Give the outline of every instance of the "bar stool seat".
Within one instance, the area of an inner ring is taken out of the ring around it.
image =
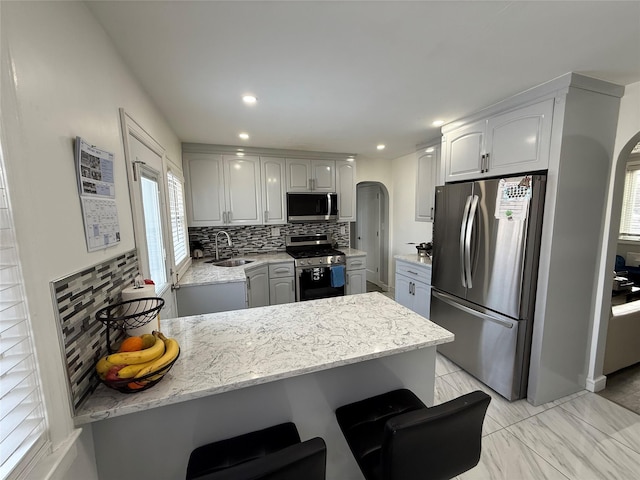
[[[491,396],[478,390],[429,409],[411,390],[399,389],[339,407],[336,411],[336,418],[355,459],[367,480],[418,480],[451,478],[475,466],[480,461],[482,425]]]
[[[324,480],[326,468],[326,445],[322,438],[316,437],[301,443],[295,424],[288,422],[205,445],[193,450],[188,461],[186,480],[193,480],[259,480],[294,480],[300,478],[315,480]]]

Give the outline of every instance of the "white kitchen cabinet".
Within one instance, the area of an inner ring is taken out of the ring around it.
[[[345,293],[349,295],[362,293],[366,293],[366,255],[360,255],[358,256],[348,257],[346,263],[346,272],[345,274],[346,278]]]
[[[262,223],[262,205],[260,179],[260,157],[242,157],[203,153],[185,153],[183,157],[186,175],[187,211],[190,226],[250,225]]]
[[[250,308],[270,305],[269,304],[269,272],[268,265],[261,265],[259,266],[245,269],[247,285],[246,286],[248,307]]]
[[[247,307],[245,282],[234,282],[230,283],[225,283],[183,286],[175,290],[176,294],[177,308],[179,317],[243,309]]]
[[[403,305],[426,318],[429,318],[430,313],[431,273],[431,265],[426,263],[406,261],[406,260],[396,259],[395,294],[395,301]]]
[[[284,263],[269,264],[269,290],[270,304],[275,305],[295,302],[295,269],[293,261]]]
[[[324,160],[298,159],[286,158],[286,172],[287,192],[336,192],[336,174],[335,172],[336,164],[335,160]]]
[[[515,174],[547,169],[549,164],[550,142],[554,100],[553,98],[474,121],[451,130],[443,128],[443,146],[445,158],[445,180],[449,182]]]
[[[417,166],[415,220],[418,221],[433,221],[434,213],[435,190],[437,170],[437,166],[440,158],[440,145],[436,145],[420,149],[417,153]]]
[[[264,213],[263,220],[265,224],[283,224],[287,223],[286,214],[286,162],[283,158],[260,157],[261,173],[262,203]]]
[[[354,161],[340,160],[335,162],[336,166],[336,183],[338,198],[338,221],[356,221],[356,168]]]

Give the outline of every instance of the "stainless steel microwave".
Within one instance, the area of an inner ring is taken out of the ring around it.
[[[287,193],[287,220],[292,223],[299,222],[336,221],[338,217],[337,197],[337,193]]]

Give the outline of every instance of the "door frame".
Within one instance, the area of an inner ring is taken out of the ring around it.
[[[379,218],[375,219],[378,223],[379,241],[375,252],[367,252],[367,256],[376,255],[378,259],[379,271],[375,283],[384,290],[388,292],[389,278],[389,232],[390,228],[389,221],[389,194],[385,185],[380,182],[370,181],[358,182],[356,188],[356,221],[354,224],[352,246],[357,249],[357,232],[360,227],[362,222],[369,220],[363,218],[363,213],[362,202],[357,200],[359,192],[362,187],[377,187],[380,198]]]

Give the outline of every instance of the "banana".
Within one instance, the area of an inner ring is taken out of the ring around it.
[[[107,361],[115,365],[122,364],[129,365],[145,363],[149,362],[162,356],[165,351],[165,343],[156,335],[156,342],[149,348],[137,351],[129,352],[121,352],[112,354],[106,357]]]
[[[158,371],[164,368],[178,356],[180,350],[178,342],[174,339],[165,337],[162,333],[158,332],[158,337],[160,338],[165,346],[165,350],[164,354],[149,365],[138,372],[135,376],[135,378],[140,378],[150,373]]]
[[[106,375],[110,368],[117,365],[108,361],[107,357],[103,357],[97,362],[96,367],[96,371],[101,378],[104,379]]]
[[[126,379],[135,377],[138,372],[144,368],[150,365],[158,359],[156,357],[148,362],[143,363],[139,364],[134,364],[128,365],[123,368],[116,373],[117,377],[122,379]]]

